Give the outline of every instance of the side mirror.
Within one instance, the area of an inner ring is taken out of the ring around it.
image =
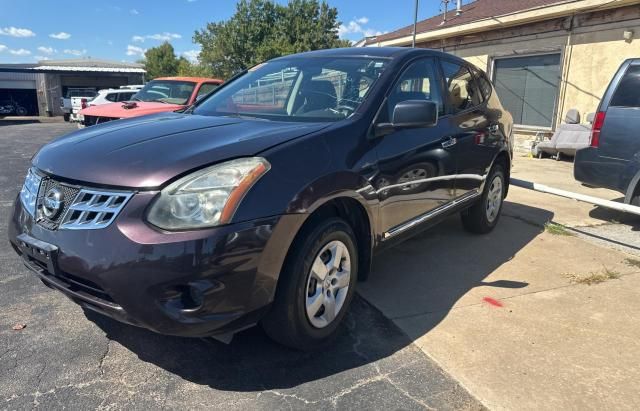
[[[392,123],[380,123],[375,126],[375,136],[380,137],[391,133],[396,130],[408,128],[423,128],[435,126],[438,120],[438,106],[435,102],[422,100],[406,100],[396,104],[393,112]]]

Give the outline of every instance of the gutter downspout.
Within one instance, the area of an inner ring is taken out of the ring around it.
[[[561,104],[558,104],[559,112],[556,113],[556,120],[554,126],[554,130],[561,121],[562,116],[565,111],[566,103],[566,95],[569,76],[569,72],[571,64],[573,47],[572,42],[572,36],[574,25],[575,14],[572,14],[569,20],[569,25],[566,45],[564,55],[563,70],[561,74],[561,81],[562,87],[559,99],[561,99]]]

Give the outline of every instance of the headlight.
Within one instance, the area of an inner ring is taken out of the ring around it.
[[[270,164],[262,157],[236,159],[200,170],[178,180],[162,190],[159,196],[152,205],[146,219],[152,224],[162,229],[173,230],[204,228],[228,223],[231,219],[243,197],[258,179],[270,169]]]
[[[35,215],[36,202],[38,194],[39,187],[41,182],[41,177],[34,172],[30,169],[29,169],[22,188],[20,192],[20,198],[24,208],[31,216]]]

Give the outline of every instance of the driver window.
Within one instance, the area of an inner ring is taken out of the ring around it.
[[[436,67],[433,59],[429,58],[419,60],[413,63],[406,69],[388,97],[387,104],[387,110],[382,111],[382,115],[388,118],[378,120],[382,122],[387,122],[391,120],[396,105],[401,102],[409,100],[425,100],[437,103],[439,110],[439,114],[443,115],[443,107],[441,95],[436,73]]]

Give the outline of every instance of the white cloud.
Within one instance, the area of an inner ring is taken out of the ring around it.
[[[196,1],[198,0],[187,0],[187,2],[191,3]]]
[[[73,49],[66,49],[62,51],[66,54],[75,56],[79,56],[83,55],[87,53],[87,50],[85,49],[81,50]]]
[[[160,33],[149,35],[134,35],[131,40],[134,42],[144,42],[146,39],[160,41],[168,41],[174,39],[179,39],[183,37],[180,34],[176,33],[162,32],[164,33]]]
[[[39,51],[45,54],[52,54],[58,51],[51,47],[47,47],[41,46],[36,49]]]
[[[30,51],[22,48],[18,49],[10,49],[9,52],[10,53],[14,55],[23,56],[30,55],[31,53]]]
[[[4,35],[14,37],[34,37],[36,34],[32,31],[28,29],[24,28],[17,28],[12,26],[10,27],[0,28],[0,35]]]
[[[370,28],[364,26],[369,23],[369,18],[365,16],[349,21],[347,24],[341,24],[338,29],[338,33],[339,37],[343,38],[348,35],[352,34],[356,35],[360,35],[366,37],[383,34],[383,32]]]
[[[188,60],[193,63],[197,63],[199,58],[200,50],[197,50],[193,49],[195,50],[190,50],[182,52],[182,56],[186,58]]]
[[[108,40],[107,43],[110,47],[111,46],[114,44],[112,40]]]
[[[2,44],[0,44],[0,52],[2,52],[6,50],[7,50],[7,46],[6,46]]]
[[[132,45],[128,45],[127,48],[126,55],[131,56],[140,56],[142,57],[146,51],[146,50],[140,47]]]
[[[64,32],[60,32],[58,33],[53,33],[49,34],[49,37],[56,39],[62,40],[66,40],[70,38],[72,36],[68,33]]]
[[[34,58],[36,61],[43,61],[50,60],[50,58],[46,56],[43,56],[38,55],[34,56]]]
[[[130,14],[135,15],[136,15],[140,14],[138,10],[134,8],[135,9],[130,9]]]

